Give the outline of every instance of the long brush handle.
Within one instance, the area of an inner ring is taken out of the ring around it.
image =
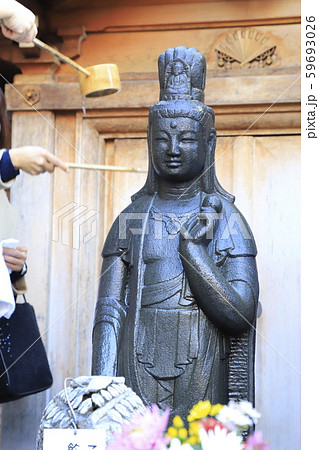
[[[68,57],[61,53],[57,50],[51,47],[37,38],[34,38],[33,43],[38,47],[42,49],[47,51],[53,55],[58,57],[61,60],[66,63],[70,65],[77,70],[82,72],[88,76],[90,76],[90,72],[78,64]]]
[[[138,168],[133,168],[121,166],[102,165],[96,164],[89,164],[79,163],[67,162],[66,164],[69,168],[73,168],[95,170],[117,171],[134,172],[142,173],[146,173],[148,171]]]

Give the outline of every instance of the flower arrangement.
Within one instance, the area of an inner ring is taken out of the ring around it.
[[[261,431],[254,431],[244,443],[243,434],[248,432],[250,427],[256,424],[260,415],[248,401],[237,402],[231,401],[226,405],[217,404],[213,405],[208,401],[200,401],[191,409],[187,418],[187,427],[180,416],[175,416],[172,421],[172,425],[166,431],[169,415],[168,409],[162,413],[156,405],[146,409],[146,415],[136,414],[129,425],[123,426],[122,433],[114,434],[114,441],[108,446],[106,450],[230,450],[269,450],[269,446],[263,440]]]
[[[169,437],[165,436],[165,432],[169,417],[169,412],[168,408],[163,414],[155,404],[150,408],[146,408],[146,413],[143,415],[139,413],[136,413],[129,424],[122,427],[122,433],[114,433],[114,440],[107,448],[107,450],[164,450],[169,442]]]
[[[230,401],[228,405],[217,404],[213,405],[208,401],[199,401],[191,410],[187,418],[188,424],[188,430],[183,421],[179,416],[175,416],[171,427],[169,427],[167,433],[171,440],[168,448],[172,450],[180,449],[187,450],[269,450],[268,444],[264,443],[262,439],[262,433],[256,431],[244,442],[243,434],[248,431],[251,426],[255,425],[260,417],[260,415],[252,406],[250,402],[244,401],[238,402]]]

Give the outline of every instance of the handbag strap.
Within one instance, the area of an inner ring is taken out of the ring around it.
[[[15,297],[15,301],[17,304],[17,300],[18,296],[22,296],[25,304],[26,303],[27,303],[26,297],[24,293],[18,293]]]

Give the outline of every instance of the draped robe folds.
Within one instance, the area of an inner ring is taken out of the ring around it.
[[[226,403],[230,398],[253,400],[253,377],[255,333],[253,327],[247,327],[247,331],[236,337],[227,335],[213,324],[199,307],[193,296],[184,271],[159,285],[144,286],[145,264],[145,249],[148,233],[152,233],[151,216],[155,196],[145,195],[137,199],[123,211],[114,223],[105,242],[102,254],[103,258],[117,257],[121,259],[126,268],[124,293],[121,299],[108,295],[108,273],[104,274],[101,282],[95,317],[95,325],[109,324],[116,336],[116,349],[103,356],[109,368],[105,373],[98,373],[99,369],[93,366],[93,374],[124,376],[127,383],[148,406],[155,403],[162,407],[169,406],[173,414],[178,414],[185,418],[190,408],[200,400],[208,399],[213,403]],[[254,240],[246,221],[234,205],[220,196],[223,207],[223,217],[219,220],[214,236],[206,249],[221,273],[229,283],[239,280],[249,284],[257,306],[258,290],[255,270],[247,269],[246,260],[254,259],[257,253]],[[93,362],[95,352],[102,352],[93,346]],[[107,344],[104,351],[110,351]]]

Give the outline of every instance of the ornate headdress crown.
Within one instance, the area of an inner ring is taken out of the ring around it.
[[[159,56],[158,64],[160,87],[160,101],[177,100],[193,100],[204,101],[204,92],[206,77],[206,61],[204,56],[197,49],[184,47],[171,48],[167,50]]]

